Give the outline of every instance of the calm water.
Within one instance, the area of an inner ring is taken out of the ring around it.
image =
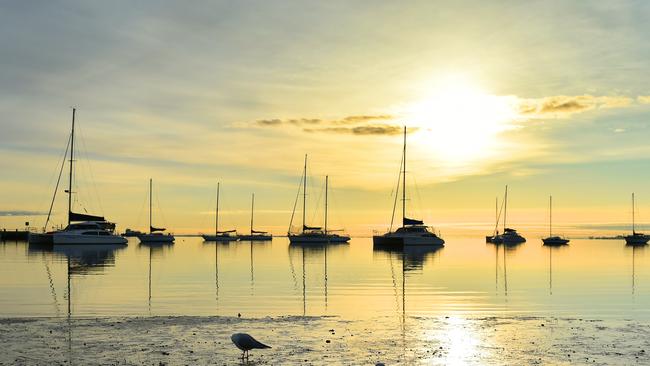
[[[572,240],[570,246],[559,248],[545,247],[535,238],[519,246],[506,248],[488,244],[480,237],[448,237],[445,248],[425,250],[391,251],[374,249],[370,238],[354,238],[348,245],[322,246],[290,246],[286,238],[276,238],[271,242],[204,243],[200,238],[186,237],[169,246],[151,246],[139,244],[137,239],[131,238],[128,246],[83,248],[66,246],[36,247],[23,242],[0,242],[0,317],[39,316],[66,316],[69,310],[73,316],[150,315],[242,315],[248,317],[288,315],[336,315],[351,319],[408,315],[516,315],[610,317],[625,319],[650,319],[650,256],[644,247],[625,247],[623,240]]]

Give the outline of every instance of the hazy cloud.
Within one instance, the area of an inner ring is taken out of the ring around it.
[[[600,108],[620,108],[629,106],[633,103],[633,98],[622,96],[594,96],[590,95],[570,96],[559,95],[536,99],[523,99],[519,101],[518,110],[520,114],[528,116],[544,116],[548,115],[563,116],[568,116],[575,113],[579,113]]]
[[[15,216],[40,216],[47,215],[47,213],[43,212],[34,211],[14,210],[9,210],[5,211],[0,211],[0,217]]]
[[[257,120],[255,124],[262,126],[271,126],[292,125],[296,126],[315,125],[329,125],[333,126],[340,125],[355,125],[362,124],[374,121],[382,121],[394,119],[394,116],[390,115],[352,115],[339,119],[327,120],[316,118],[301,118],[281,119],[277,118],[271,119],[265,119]]]
[[[352,134],[353,135],[397,135],[402,133],[404,127],[393,125],[367,125],[369,126],[345,127],[331,127],[315,129],[304,129],[305,132],[316,133],[322,132],[327,133]],[[409,132],[414,132],[418,128],[409,128]]]
[[[637,102],[641,104],[650,104],[650,96],[638,96],[637,98]]]

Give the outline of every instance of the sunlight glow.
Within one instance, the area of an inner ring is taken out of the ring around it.
[[[420,144],[425,146],[441,160],[453,165],[463,165],[481,160],[485,160],[498,153],[500,134],[505,131],[516,127],[513,123],[517,118],[517,98],[513,96],[497,96],[486,93],[471,83],[461,78],[451,78],[445,82],[441,83],[430,92],[426,93],[422,99],[406,107],[405,111],[409,126],[417,127],[421,133],[419,134]]]

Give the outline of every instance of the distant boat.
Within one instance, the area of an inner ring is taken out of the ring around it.
[[[319,243],[323,244],[332,243],[345,243],[350,240],[350,236],[343,234],[339,234],[333,233],[333,230],[328,230],[328,176],[326,176],[325,193],[325,207],[324,228],[318,227],[310,227],[306,225],[306,210],[307,166],[307,155],[305,155],[305,159],[302,183],[303,183],[303,193],[302,226],[301,232],[296,234],[291,233],[291,226],[295,212],[295,204],[290,224],[288,235],[289,240],[291,244],[296,244]]]
[[[76,109],[73,108],[71,133],[69,143],[70,151],[68,188],[66,192],[68,195],[68,226],[62,230],[43,233],[30,233],[29,242],[33,244],[81,244],[85,245],[108,244],[126,244],[127,240],[114,233],[115,229],[115,224],[107,221],[101,216],[97,216],[72,212],[72,207],[74,159],[74,143],[75,121]],[[56,188],[45,225],[46,230],[53,204],[56,197]],[[60,178],[60,174],[57,183],[57,188]]]
[[[253,192],[252,197],[251,210],[250,231],[250,235],[240,235],[238,236],[240,240],[255,241],[268,241],[272,240],[272,235],[267,232],[254,230],[254,224],[253,226],[254,218],[254,208],[255,196]]]
[[[373,236],[373,244],[378,245],[444,245],[445,241],[428,228],[430,227],[425,226],[422,220],[411,219],[406,217],[406,135],[407,131],[405,126],[404,129],[403,158],[400,169],[402,184],[402,226],[394,231],[392,231],[392,218],[391,221],[391,227],[387,233]],[[396,195],[393,211],[394,214],[397,199]],[[399,181],[398,183],[398,192],[399,190]]]
[[[162,232],[166,230],[165,228],[157,228],[152,225],[152,179],[150,179],[149,190],[149,229],[149,233],[142,233],[137,236],[141,243],[149,243],[153,244],[162,243],[172,243],[175,239],[173,235],[169,234],[163,234]]]
[[[647,244],[650,239],[650,235],[642,234],[644,233],[639,233],[635,231],[635,196],[632,192],[632,234],[624,237],[627,245],[643,245]]]
[[[122,235],[124,237],[136,237],[143,234],[141,231],[137,230],[131,230],[128,227]]]
[[[215,235],[205,234],[201,235],[205,241],[219,241],[226,242],[239,240],[236,234],[236,230],[219,231],[218,227],[219,221],[219,203],[220,183],[217,184],[216,200],[215,223]]]
[[[507,215],[507,211],[508,187],[507,184],[505,189],[504,204],[504,227],[502,235],[496,235],[493,240],[493,243],[500,244],[519,244],[527,241],[526,239],[518,233],[515,229],[507,228],[506,223]]]
[[[549,237],[545,238],[542,239],[544,245],[564,245],[568,244],[570,240],[559,236],[553,236],[552,231],[552,196],[550,196],[549,199]]]

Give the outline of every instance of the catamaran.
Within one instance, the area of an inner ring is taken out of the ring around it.
[[[324,227],[311,227],[306,225],[306,211],[307,167],[307,155],[305,155],[305,159],[302,182],[303,198],[302,221],[302,229],[300,233],[291,233],[291,228],[295,211],[295,204],[294,207],[288,232],[288,236],[290,243],[319,243],[323,244],[330,243],[347,243],[350,239],[350,235],[333,233],[336,230],[328,230],[328,176],[326,176],[325,193],[325,208]]]
[[[552,196],[550,196],[549,199],[549,237],[545,238],[542,239],[544,245],[564,245],[568,244],[570,240],[559,236],[553,236],[552,231]]]
[[[149,233],[142,233],[137,236],[141,243],[149,244],[166,243],[172,243],[175,239],[173,235],[169,234],[163,234],[162,232],[166,230],[165,228],[157,228],[153,226],[152,221],[152,179],[150,179],[149,190]]]
[[[251,209],[250,230],[250,234],[246,235],[240,235],[238,236],[240,240],[255,241],[268,241],[272,240],[272,236],[269,232],[261,231],[254,230],[254,224],[253,226],[254,218],[254,208],[255,196],[253,192],[252,197]]]
[[[427,226],[425,226],[422,220],[412,219],[406,217],[406,138],[407,131],[405,126],[404,129],[403,157],[400,169],[402,184],[402,226],[394,231],[392,231],[392,218],[391,221],[391,227],[387,233],[373,236],[373,243],[377,245],[444,245],[445,241],[434,232]],[[397,200],[396,194],[393,210],[394,213]],[[398,192],[399,190],[399,181],[398,183]]]
[[[72,193],[74,170],[74,143],[75,121],[76,109],[73,108],[72,119],[72,125],[69,143],[70,151],[68,188],[66,192],[68,195],[68,226],[62,230],[40,233],[30,233],[29,242],[35,244],[81,244],[86,245],[109,244],[126,244],[127,240],[114,233],[115,229],[115,224],[107,221],[101,216],[76,213],[72,211],[73,207]],[[47,228],[54,201],[56,197],[56,188],[46,223],[44,228]]]
[[[239,239],[236,234],[236,230],[220,231],[218,227],[219,221],[219,201],[220,183],[217,184],[216,201],[215,224],[215,235],[205,234],[202,235],[204,241],[235,241]]]
[[[493,240],[493,243],[498,244],[517,244],[521,243],[526,242],[526,239],[518,233],[515,229],[507,228],[506,223],[507,211],[508,187],[507,184],[505,188],[504,205],[504,219],[503,223],[504,227],[502,235],[496,235]]]
[[[632,234],[624,237],[627,245],[643,245],[647,244],[650,239],[650,235],[639,233],[635,231],[635,196],[632,192]]]

